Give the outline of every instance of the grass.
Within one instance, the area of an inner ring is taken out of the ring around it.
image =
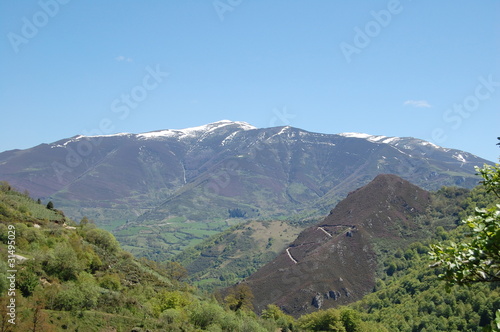
[[[99,224],[99,228],[103,229],[107,231],[112,232],[114,231],[121,226],[125,224],[126,224],[127,221],[122,219],[120,220],[115,220],[105,223],[103,223]]]

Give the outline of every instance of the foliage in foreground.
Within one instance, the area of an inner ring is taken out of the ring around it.
[[[440,277],[448,282],[448,285],[458,284],[460,285],[478,282],[500,282],[500,203],[500,166],[495,166],[486,165],[482,168],[476,168],[483,179],[482,183],[488,193],[494,194],[497,198],[497,204],[493,207],[481,209],[476,209],[475,214],[464,220],[466,240],[458,242],[451,242],[448,244],[441,243],[431,247],[431,258],[436,262],[433,266],[444,266],[444,272]]]

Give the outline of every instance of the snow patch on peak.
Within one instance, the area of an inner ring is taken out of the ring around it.
[[[381,135],[373,135],[362,133],[349,132],[345,133],[341,133],[338,135],[351,138],[356,138],[365,139],[371,142],[378,143],[392,144],[397,142],[402,138],[396,137],[389,137]]]
[[[348,132],[346,133],[340,133],[339,135],[341,136],[353,138],[359,138],[366,139],[370,137],[372,137],[372,135],[362,133]]]
[[[257,128],[245,122],[235,122],[228,120],[222,120],[220,121],[200,126],[187,128],[183,129],[171,129],[155,131],[146,133],[138,134],[137,137],[145,139],[157,138],[166,137],[178,137],[179,139],[190,138],[195,137],[201,134],[205,135],[209,133],[224,127],[231,125],[236,125],[242,130],[253,130]]]
[[[103,137],[110,137],[129,136],[133,134],[127,133],[117,133],[119,134],[99,135],[88,135],[90,136],[82,135],[77,135],[68,139],[63,143],[62,144],[58,144],[52,143],[50,147],[53,148],[65,148],[69,143],[78,142],[76,141],[91,139]]]
[[[460,153],[456,153],[451,157],[463,163],[466,163],[467,161],[464,156]]]
[[[445,152],[449,151],[433,143],[426,141],[421,141],[420,144],[425,146],[428,145],[429,145],[437,149],[441,149],[445,150]]]

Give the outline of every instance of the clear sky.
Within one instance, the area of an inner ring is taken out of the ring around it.
[[[397,1],[213,0],[143,1],[51,0],[29,1],[0,1],[0,110],[1,114],[0,151],[18,148],[26,148],[79,134],[137,133],[162,129],[177,129],[196,126],[224,119],[247,122],[257,127],[289,125],[311,131],[326,133],[356,132],[390,136],[411,136],[428,140],[441,146],[461,149],[497,162],[500,150],[495,144],[500,133],[500,1]]]

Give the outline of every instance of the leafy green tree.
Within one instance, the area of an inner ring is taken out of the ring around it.
[[[444,272],[439,276],[446,281],[448,286],[456,284],[460,285],[481,282],[500,282],[500,203],[494,207],[480,209],[476,208],[475,216],[470,216],[464,222],[468,231],[466,234],[469,240],[457,243],[453,242],[448,245],[442,244],[431,246],[430,256],[436,263],[430,266],[440,266],[444,267]],[[492,193],[498,198],[500,198],[500,167],[497,163],[497,166],[485,165],[481,168],[476,167],[476,169],[483,179],[481,182],[488,193]],[[495,328],[500,331],[500,309],[496,311]]]
[[[177,262],[169,261],[162,264],[161,263],[161,268],[165,269],[171,279],[178,281],[182,281],[183,279],[187,278],[188,274],[187,270],[179,263]]]
[[[47,209],[52,210],[54,209],[54,205],[52,201],[49,201],[47,204]]]
[[[53,275],[59,278],[64,281],[71,280],[75,280],[80,272],[83,270],[83,267],[75,252],[72,247],[68,247],[63,243],[61,243],[56,245],[53,251],[46,256],[43,264],[45,270],[49,275]]]
[[[197,303],[189,308],[189,319],[191,323],[197,327],[202,329],[206,329],[211,325],[216,325],[219,321],[220,323],[225,315],[224,310],[216,303]]]
[[[254,296],[249,286],[245,284],[239,284],[234,288],[230,291],[229,295],[225,298],[225,302],[228,304],[229,308],[233,311],[237,311],[241,309],[248,310],[253,310],[253,306],[252,301]]]
[[[119,275],[117,274],[107,274],[100,278],[99,282],[99,286],[106,289],[114,291],[119,291],[122,287]]]
[[[347,331],[342,321],[340,311],[336,309],[330,309],[315,312],[300,317],[298,321],[299,326],[304,329],[308,330],[317,331],[328,331],[345,332]]]
[[[39,277],[36,275],[32,266],[28,265],[19,271],[16,277],[16,284],[18,288],[21,292],[24,297],[31,296],[34,291],[39,284]]]
[[[80,223],[81,226],[87,225],[90,221],[89,220],[85,215],[81,220]]]
[[[119,244],[115,237],[110,233],[106,231],[95,228],[97,229],[92,229],[86,232],[84,235],[85,240],[108,252],[113,253],[117,253],[120,248]]]
[[[447,281],[448,285],[459,284],[468,284],[478,282],[493,282],[500,281],[500,204],[496,204],[494,208],[476,209],[475,215],[468,218],[464,221],[467,231],[466,233],[468,240],[458,243],[452,242],[448,245],[442,243],[431,246],[431,258],[437,262],[431,266],[444,266],[444,272],[439,276]],[[482,168],[476,168],[483,179],[482,183],[486,188],[487,192],[493,193],[500,199],[500,166],[494,166],[486,165]]]
[[[267,320],[272,320],[276,322],[282,331],[294,331],[295,329],[294,324],[295,326],[295,321],[293,317],[284,313],[279,307],[273,304],[269,304],[262,312],[261,317]]]

